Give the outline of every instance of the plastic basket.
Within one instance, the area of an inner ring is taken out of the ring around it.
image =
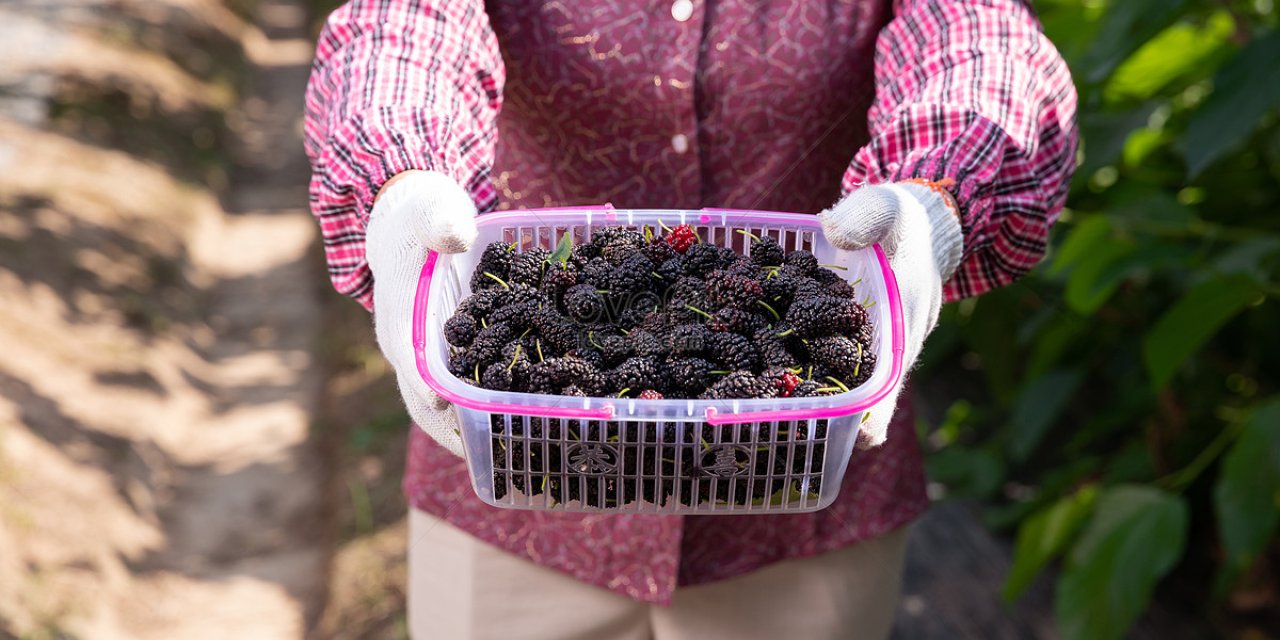
[[[474,490],[485,503],[504,508],[625,513],[680,513],[747,514],[815,511],[836,499],[864,411],[885,396],[901,375],[903,334],[897,283],[880,247],[853,252],[836,249],[825,241],[816,216],[754,211],[716,210],[618,210],[607,206],[527,210],[484,214],[477,219],[479,235],[472,251],[455,255],[430,254],[421,273],[415,299],[413,333],[418,369],[425,383],[454,405]],[[515,243],[519,252],[534,247],[553,248],[564,233],[572,233],[575,242],[587,242],[593,229],[606,226],[657,227],[660,221],[668,226],[691,223],[704,241],[744,251],[745,238],[735,230],[774,236],[786,250],[808,249],[823,263],[845,266],[843,273],[868,300],[877,365],[870,379],[846,392],[826,397],[722,400],[587,398],[487,390],[462,381],[448,371],[443,325],[469,292],[469,279],[485,246],[494,241]]]

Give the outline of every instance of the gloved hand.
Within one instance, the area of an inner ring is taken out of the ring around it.
[[[922,181],[907,181],[859,188],[819,215],[827,240],[840,249],[856,250],[880,243],[889,259],[897,279],[901,297],[905,338],[903,377],[888,395],[870,409],[859,434],[858,447],[864,449],[878,446],[886,440],[888,426],[907,373],[916,361],[926,337],[936,326],[942,302],[942,285],[952,276],[961,259],[963,241],[957,207],[949,193],[939,184]]]
[[[417,369],[412,340],[412,310],[419,276],[429,250],[445,253],[455,253],[467,251],[477,236],[475,205],[467,192],[452,179],[440,173],[414,170],[399,174],[387,182],[375,201],[366,230],[366,257],[373,276],[373,317],[377,342],[382,352],[395,371],[401,395],[414,422],[435,440],[460,457],[462,449],[455,416],[450,405],[437,396],[422,380]]]

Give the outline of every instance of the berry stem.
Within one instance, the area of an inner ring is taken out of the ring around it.
[[[708,319],[712,319],[711,315],[691,305],[685,304],[684,307],[689,310],[694,312]]]
[[[776,334],[777,337],[785,337],[792,334],[794,332],[794,328],[789,328],[783,331]]]
[[[665,278],[655,272],[651,271],[650,274],[654,277],[659,279],[665,281]]]
[[[594,331],[588,331],[588,340],[590,344],[598,349],[603,350],[603,347],[595,340],[594,335]]]
[[[660,218],[658,221],[658,225],[665,231],[671,234],[672,230],[672,229],[665,224]]]
[[[521,344],[517,343],[516,349],[512,359],[507,368],[507,371],[510,372],[519,358],[522,346]]]
[[[539,359],[540,363],[545,361],[541,347],[540,339],[536,339],[535,344]]]
[[[819,263],[818,266],[832,269],[836,269],[844,271],[848,271],[848,267],[841,265],[833,264],[829,264]]]
[[[863,305],[864,310],[872,307],[876,304],[876,300],[873,300],[868,304]]]
[[[855,379],[858,378],[860,369],[861,362],[863,358],[863,348],[861,342],[856,342],[857,347],[858,351],[858,361],[856,365],[853,374]]]
[[[756,302],[770,312],[775,319],[780,321],[781,317],[777,311],[770,305],[762,300],[757,300]]]
[[[751,238],[756,242],[760,242],[760,238],[754,234],[744,229],[734,230],[738,233]]]
[[[838,387],[830,386],[822,387],[815,389],[815,393],[827,393],[839,391],[841,390]]]
[[[858,285],[862,282],[863,278],[858,278],[858,279],[851,282],[850,283],[850,287],[854,287]]]
[[[830,381],[838,386],[841,390],[846,392],[850,390],[848,388],[844,383],[838,379],[834,377],[830,376],[826,376],[825,379]]]
[[[510,286],[502,279],[495,275],[491,273],[486,271],[482,274],[492,279],[499,283],[505,290],[510,290]]]
[[[617,393],[616,397],[620,398],[624,396],[624,395],[631,390],[628,386]]]
[[[728,370],[711,370],[707,373],[718,375],[726,375],[733,372]]]
[[[478,383],[480,382],[480,376],[479,363],[477,362],[474,368],[474,372],[473,373],[475,381]]]
[[[485,318],[481,318],[481,322],[482,328],[488,328],[487,319]]]

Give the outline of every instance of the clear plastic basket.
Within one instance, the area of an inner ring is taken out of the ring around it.
[[[422,270],[415,298],[413,336],[418,368],[424,382],[455,407],[474,490],[485,503],[504,508],[625,513],[673,513],[747,514],[816,511],[829,505],[837,496],[864,411],[885,396],[901,375],[903,334],[897,283],[880,246],[849,253],[826,243],[815,215],[726,210],[620,210],[607,206],[527,210],[483,214],[477,220],[479,235],[472,251],[452,255],[431,253]],[[745,251],[743,230],[776,238],[785,250],[808,249],[823,263],[847,267],[842,273],[868,301],[877,365],[870,379],[844,393],[823,397],[723,400],[588,398],[488,390],[463,382],[447,370],[448,349],[442,327],[469,292],[469,279],[486,244],[496,241],[515,243],[519,252],[536,246],[552,250],[564,233],[572,233],[575,243],[586,242],[595,227],[664,225],[692,224],[704,241]]]

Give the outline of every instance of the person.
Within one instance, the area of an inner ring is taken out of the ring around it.
[[[306,97],[305,146],[312,164],[311,205],[321,227],[332,284],[371,310],[379,346],[393,367],[412,420],[404,488],[410,503],[408,615],[414,638],[884,638],[891,629],[905,551],[905,530],[928,506],[909,397],[896,391],[871,410],[836,503],[823,511],[796,515],[684,516],[579,514],[493,509],[474,496],[448,408],[418,378],[411,346],[409,308],[426,253],[467,251],[476,238],[474,215],[496,209],[611,204],[619,208],[734,208],[819,213],[827,239],[845,249],[880,243],[891,256],[904,301],[907,364],[914,361],[945,303],[1015,281],[1042,257],[1076,162],[1075,95],[1068,69],[1025,3],[1017,0],[676,0],[666,3],[582,0],[352,0],[332,13],[321,32]]]

